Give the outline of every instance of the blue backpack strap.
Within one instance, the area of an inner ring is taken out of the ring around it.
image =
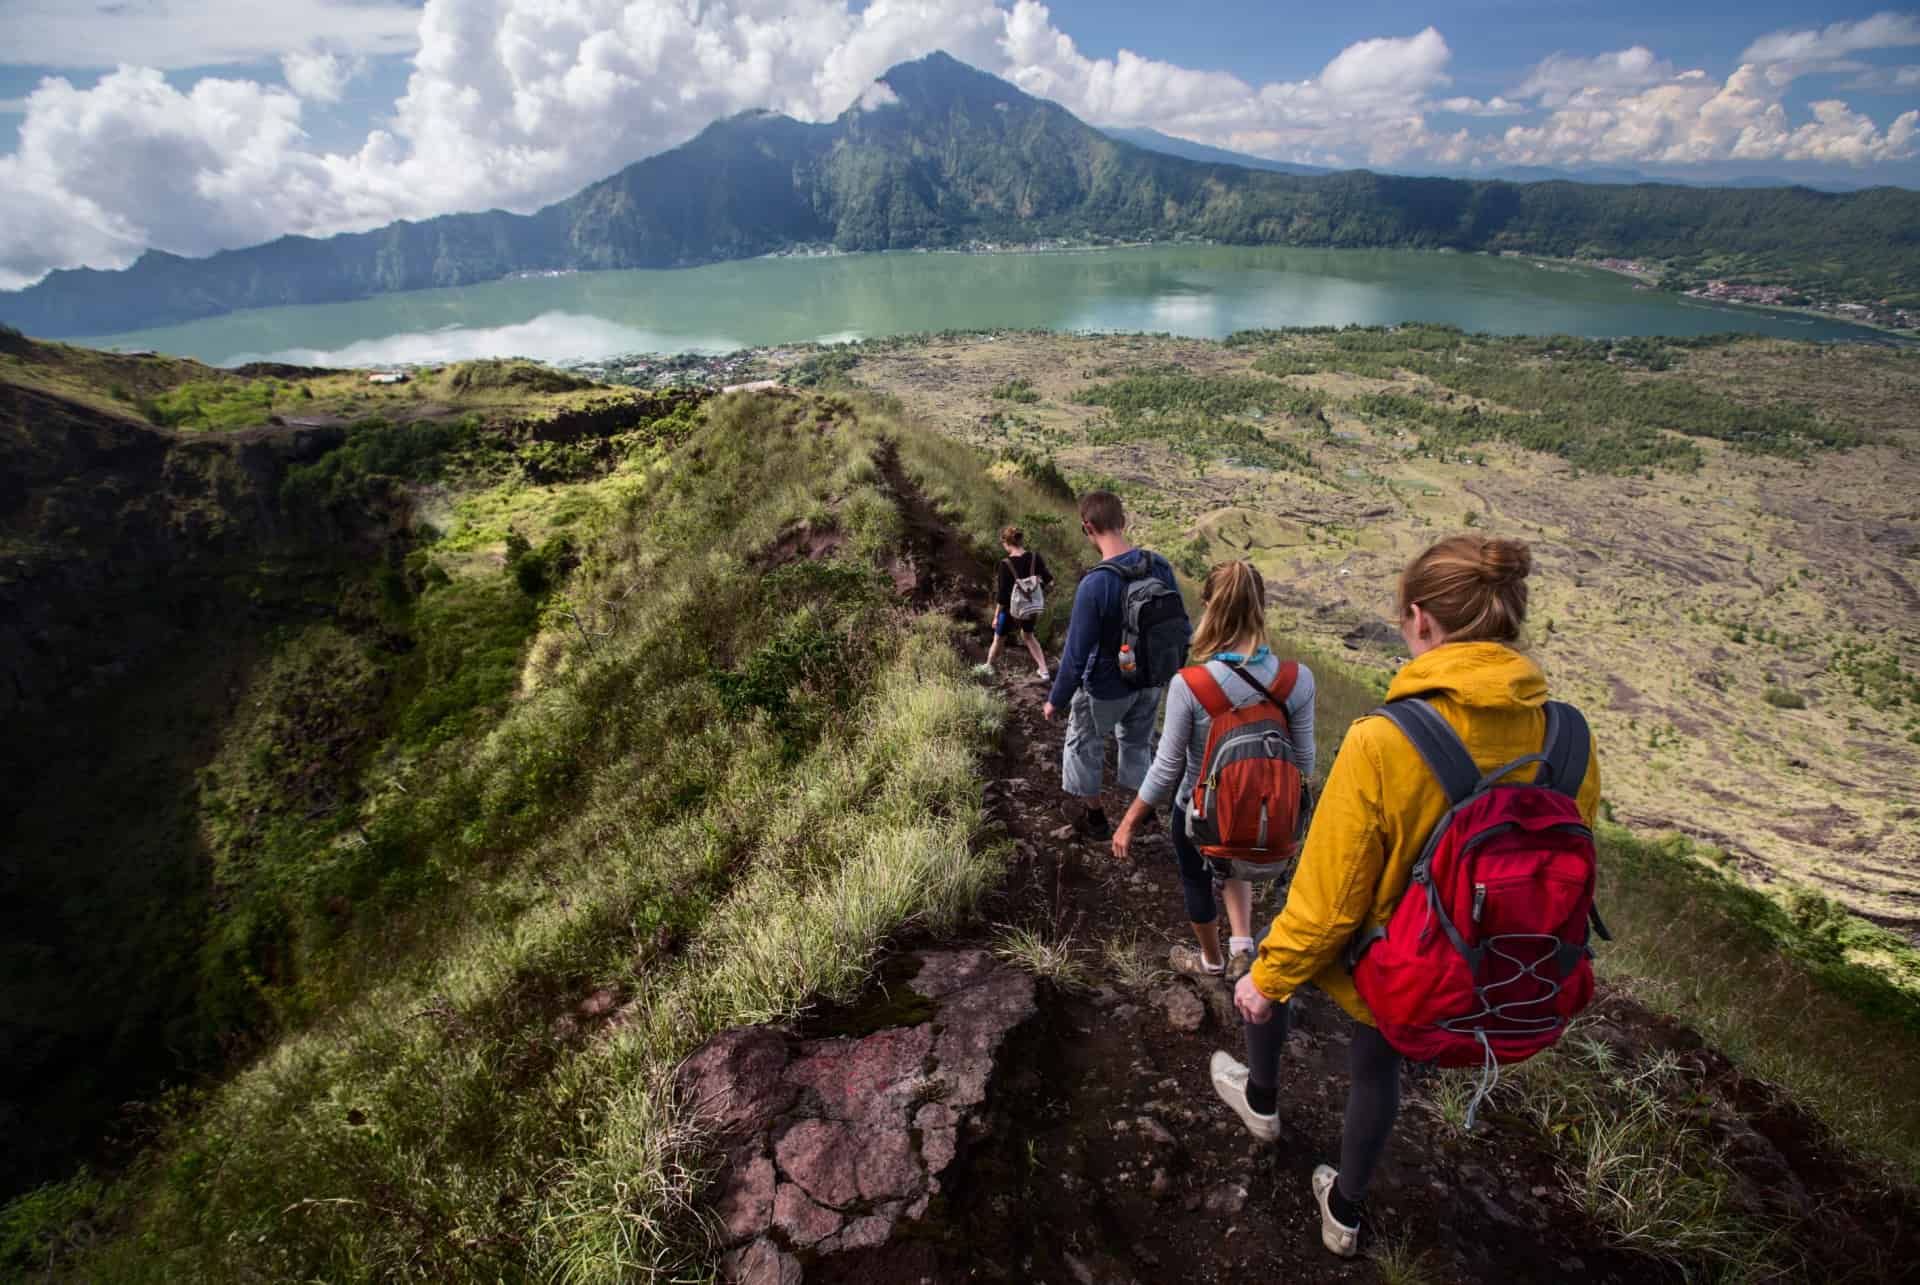
[[[1457,806],[1480,789],[1482,775],[1474,760],[1450,725],[1428,701],[1418,698],[1402,698],[1378,707],[1373,713],[1386,717],[1398,727],[1419,752],[1447,794],[1450,804]]]
[[[1589,769],[1591,738],[1587,722],[1578,709],[1565,703],[1549,701],[1546,705],[1545,771],[1537,783],[1547,785],[1570,797],[1577,797]]]

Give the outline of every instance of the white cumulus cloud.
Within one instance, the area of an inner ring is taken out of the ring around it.
[[[1553,108],[1544,123],[1509,127],[1490,148],[1501,161],[1526,164],[1637,163],[1682,166],[1725,161],[1799,161],[1857,166],[1910,158],[1915,154],[1914,125],[1920,113],[1905,113],[1883,130],[1836,99],[1813,103],[1811,120],[1793,125],[1782,98],[1784,84],[1764,66],[1745,63],[1720,83],[1697,69],[1669,75],[1634,89],[1626,79],[1614,86],[1586,85],[1565,93],[1567,82],[1546,80],[1536,73],[1518,93],[1530,89]],[[1651,68],[1658,65],[1636,56],[1634,63]]]
[[[1833,23],[1825,27],[1771,33],[1753,42],[1740,56],[1741,63],[1764,64],[1787,62],[1816,62],[1880,49],[1920,45],[1920,15],[1886,11],[1858,21]]]
[[[336,103],[343,95],[346,85],[365,69],[364,60],[343,57],[329,52],[297,52],[283,55],[281,63],[286,84],[301,98],[322,103]]]
[[[1526,80],[1512,92],[1515,99],[1534,99],[1548,107],[1559,107],[1575,99],[1650,86],[1675,77],[1673,64],[1657,57],[1647,46],[1636,46],[1587,58],[1554,53],[1535,67]]]

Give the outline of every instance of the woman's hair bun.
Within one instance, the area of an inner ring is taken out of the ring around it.
[[[1481,547],[1480,566],[1481,575],[1488,583],[1498,585],[1521,581],[1529,575],[1532,563],[1530,547],[1522,541],[1508,539],[1490,538]]]

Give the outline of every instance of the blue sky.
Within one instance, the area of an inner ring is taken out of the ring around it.
[[[192,255],[289,232],[326,233],[463,208],[531,209],[689,136],[713,117],[761,105],[817,120],[838,114],[893,63],[940,47],[1102,125],[1140,126],[1279,159],[1419,172],[1489,173],[1516,166],[1619,170],[1699,180],[1763,174],[1838,185],[1920,184],[1920,9],[1849,3],[1479,0],[1442,4],[1354,0],[1341,4],[1060,0],[376,0],[0,0],[0,77],[0,287],[21,284],[56,266],[124,264],[149,245]]]

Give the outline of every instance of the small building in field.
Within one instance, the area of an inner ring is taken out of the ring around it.
[[[409,376],[405,371],[376,371],[368,376],[368,383],[378,385],[392,385],[408,382]]]

